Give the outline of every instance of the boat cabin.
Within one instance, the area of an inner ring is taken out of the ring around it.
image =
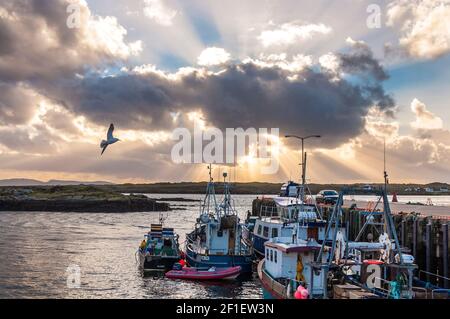
[[[312,265],[321,246],[314,240],[294,240],[293,243],[291,238],[278,238],[269,240],[265,244],[265,257],[262,272],[264,273],[262,281],[265,288],[278,286],[278,291],[272,291],[271,294],[277,298],[293,298],[293,294],[300,284],[307,289],[310,295],[322,295],[324,290],[324,277],[323,272],[316,272],[312,271]]]
[[[280,192],[280,197],[297,197],[299,194],[299,190],[300,186],[299,184],[292,181],[290,181],[282,185]]]

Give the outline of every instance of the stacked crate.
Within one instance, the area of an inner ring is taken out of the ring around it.
[[[375,294],[365,291],[359,287],[354,285],[348,284],[344,284],[346,285],[334,285],[333,288],[333,298],[336,299],[375,299],[379,298]]]

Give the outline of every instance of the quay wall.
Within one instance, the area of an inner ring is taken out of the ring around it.
[[[395,205],[395,210],[391,207],[393,218],[397,233],[398,238],[404,252],[413,255],[419,268],[416,276],[420,279],[442,287],[450,288],[450,282],[440,277],[450,278],[450,263],[448,250],[450,246],[450,238],[449,234],[450,222],[450,207],[441,207],[435,208],[430,212],[430,207],[417,205]],[[341,221],[347,229],[349,240],[352,241],[356,239],[367,219],[369,210],[361,207],[367,207],[367,202],[365,206],[357,206],[362,203],[354,203],[343,208]],[[254,199],[251,212],[253,216],[270,215],[273,209],[266,207],[274,207],[274,201],[268,198]],[[362,232],[360,241],[370,241],[372,237],[378,238],[377,232],[371,225]],[[328,219],[332,212],[333,206],[319,206],[325,219]],[[375,223],[381,219],[381,214],[375,216]],[[439,212],[439,214],[433,214],[433,212]]]

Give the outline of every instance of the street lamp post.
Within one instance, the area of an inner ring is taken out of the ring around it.
[[[302,166],[302,177],[301,175],[302,181],[302,189],[301,198],[303,202],[304,200],[304,188],[306,183],[305,162],[304,143],[305,140],[312,138],[321,138],[321,135],[313,135],[302,137],[303,136],[291,135],[286,135],[285,138],[295,138],[301,140],[302,157],[302,161],[300,165]]]

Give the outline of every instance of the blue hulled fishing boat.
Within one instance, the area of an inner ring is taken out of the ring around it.
[[[283,185],[280,191],[280,196],[270,199],[265,199],[260,206],[260,210],[254,221],[254,225],[251,229],[251,238],[256,257],[260,258],[264,258],[265,252],[265,244],[269,241],[275,238],[291,238],[296,230],[298,230],[297,236],[299,240],[307,240],[312,238],[320,243],[331,240],[324,234],[328,223],[323,218],[315,200],[310,191],[306,181],[306,153],[304,153],[302,163],[302,174],[301,185],[291,181]]]
[[[230,187],[226,180],[227,174],[224,172],[224,196],[222,202],[218,204],[216,198],[213,180],[211,174],[211,166],[208,166],[210,179],[207,186],[206,195],[200,207],[200,214],[193,231],[187,235],[186,244],[186,258],[188,263],[191,267],[204,268],[224,268],[240,266],[243,273],[252,273],[252,249],[243,239],[243,226],[234,207],[230,192]]]

